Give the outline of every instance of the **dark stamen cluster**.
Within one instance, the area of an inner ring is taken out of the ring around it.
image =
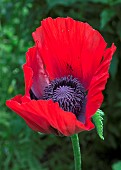
[[[86,99],[86,95],[84,87],[82,85],[77,78],[73,78],[73,76],[70,76],[69,74],[69,76],[56,79],[51,82],[48,87],[45,88],[44,92],[43,99],[46,100],[52,99],[54,102],[58,102],[60,107],[65,111],[70,111],[74,113],[79,119],[84,119],[80,117],[80,114],[84,114],[82,113],[85,112]],[[84,123],[84,120],[80,120],[83,121]]]

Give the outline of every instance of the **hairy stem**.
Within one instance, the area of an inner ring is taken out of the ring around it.
[[[75,135],[71,136],[71,139],[73,148],[74,156],[75,166],[75,170],[81,170],[81,154],[80,150],[79,141],[78,134],[73,134]]]

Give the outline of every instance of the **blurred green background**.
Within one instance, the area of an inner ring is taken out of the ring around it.
[[[24,83],[22,65],[25,61],[25,54],[28,48],[34,45],[31,34],[40,24],[40,20],[49,16],[56,18],[57,16],[65,17],[69,16],[77,20],[86,21],[96,29],[100,31],[110,46],[113,41],[117,47],[117,50],[111,63],[110,74],[111,75],[104,92],[105,97],[102,108],[105,113],[104,128],[104,133],[105,139],[103,142],[98,136],[95,130],[88,132],[83,132],[79,134],[81,148],[83,156],[83,170],[121,170],[121,91],[121,0],[28,0],[24,1],[12,0],[0,0],[0,79],[0,170],[73,170],[74,168],[73,153],[70,138],[62,137],[56,137],[53,135],[40,135],[34,132],[30,129],[28,127],[22,119],[5,106],[5,101],[10,98],[19,93],[24,94]]]

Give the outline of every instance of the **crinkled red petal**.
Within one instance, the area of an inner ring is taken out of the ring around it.
[[[25,63],[23,66],[24,75],[25,85],[25,94],[26,96],[30,96],[29,92],[31,88],[33,80],[32,81],[33,73],[33,72],[31,68],[27,66],[26,65]]]
[[[27,95],[29,94],[30,88],[31,88],[33,92],[36,96],[38,98],[40,98],[43,94],[44,89],[49,83],[49,79],[44,67],[44,65],[38,50],[38,47],[34,47],[30,48],[26,54],[26,62],[23,67],[25,78],[26,90],[25,90]]]
[[[42,26],[38,28],[37,28],[35,32],[33,32],[33,37],[36,43],[38,44],[41,56],[46,66],[46,69],[51,79],[58,78],[63,76],[72,75],[75,77],[79,78],[81,82],[87,90],[89,88],[90,82],[101,61],[104,51],[106,47],[106,43],[100,33],[92,28],[91,26],[86,23],[76,21],[70,18],[58,18],[56,19],[48,18],[42,21]]]
[[[114,53],[116,49],[116,47],[113,43],[112,46],[109,48],[105,50],[104,57],[103,56],[101,63],[100,61],[100,65],[95,74],[93,77],[93,78],[90,85],[87,97],[86,114],[86,118],[92,117],[97,110],[98,109],[99,109],[102,103],[103,99],[102,91],[105,89],[105,86],[107,82],[108,76],[109,78],[109,74],[108,72],[110,64],[112,57],[112,56]]]
[[[61,134],[65,136],[69,136],[80,132],[84,130],[90,130],[95,127],[94,126],[90,120],[90,119],[87,120],[85,125],[77,120],[75,115],[73,113],[64,111],[59,107],[58,103],[53,103],[53,101],[49,100],[48,101],[40,100],[34,101],[36,100],[31,100],[27,102],[22,102],[22,96],[19,95],[10,100],[9,99],[6,103],[9,108],[10,108],[25,120],[29,127],[36,131],[49,134],[49,133],[53,133],[57,135],[59,135]]]

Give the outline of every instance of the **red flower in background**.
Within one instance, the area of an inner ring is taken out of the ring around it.
[[[64,134],[62,135],[68,136],[86,130],[90,130],[95,127],[91,121],[91,118],[100,107],[102,103],[103,99],[102,90],[104,90],[107,79],[109,76],[108,72],[113,53],[115,52],[116,48],[114,44],[109,48],[106,49],[106,43],[103,38],[98,31],[94,30],[91,26],[86,23],[76,21],[70,18],[58,18],[56,19],[48,18],[42,21],[42,25],[32,34],[35,42],[35,46],[29,49],[26,55],[26,62],[23,67],[24,74],[25,80],[25,96],[18,95],[11,99],[6,102],[7,106],[13,110],[25,120],[29,127],[36,131],[44,133],[51,133],[59,135]]]

